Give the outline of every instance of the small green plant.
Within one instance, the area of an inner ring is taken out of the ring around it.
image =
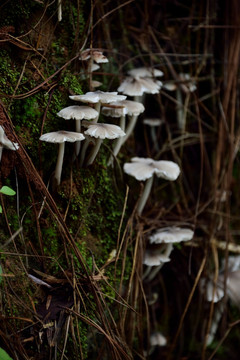
[[[3,360],[12,360],[12,359],[1,347],[0,349],[0,359]]]
[[[16,193],[14,190],[7,186],[2,186],[1,190],[0,188],[0,193],[5,194],[3,195],[14,196]],[[0,204],[0,213],[2,213],[2,207]]]

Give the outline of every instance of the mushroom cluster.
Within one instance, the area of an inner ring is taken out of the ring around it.
[[[117,90],[124,95],[119,95],[117,91],[112,92],[96,91],[89,91],[84,94],[71,95],[70,99],[76,103],[60,110],[57,114],[62,119],[75,121],[75,132],[63,130],[44,134],[40,137],[41,141],[60,143],[54,176],[54,186],[60,185],[63,166],[65,142],[76,142],[75,151],[73,155],[73,161],[79,161],[80,166],[89,166],[93,164],[98,154],[103,141],[115,140],[112,149],[107,165],[113,165],[115,159],[126,142],[134,131],[137,121],[145,110],[144,94],[158,94],[162,86],[162,82],[156,78],[164,76],[160,70],[148,67],[140,67],[129,71],[127,77]],[[133,156],[130,161],[123,164],[123,171],[141,182],[145,182],[145,186],[137,203],[136,212],[138,217],[142,216],[147,203],[151,203],[150,197],[152,187],[160,178],[164,181],[176,181],[180,174],[180,166],[172,160]],[[145,269],[142,280],[146,282],[153,280],[163,265],[171,261],[170,257],[174,243],[191,240],[193,236],[193,230],[174,226],[155,230],[148,239],[143,261]],[[87,63],[87,70],[90,75],[90,90],[92,90],[92,74],[93,68],[102,62],[108,62],[107,58],[97,49],[86,49],[80,53],[80,60]],[[162,124],[162,120],[151,117],[145,119],[144,124],[151,127],[151,134],[155,152],[160,149],[156,131]],[[166,346],[166,339],[155,329],[151,329],[152,335],[150,339],[152,349],[156,346]],[[134,99],[127,99],[128,95]],[[110,120],[107,124],[105,118]],[[83,146],[79,145],[84,140]]]

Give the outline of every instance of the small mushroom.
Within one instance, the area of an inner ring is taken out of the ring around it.
[[[146,358],[150,358],[148,357],[153,353],[155,348],[158,346],[162,347],[167,345],[167,341],[166,337],[160,332],[159,331],[155,332],[152,332],[149,339],[150,347],[148,351],[144,351],[144,354]]]
[[[204,277],[200,279],[199,284],[199,288],[201,292],[202,293],[203,293],[206,300],[206,301],[211,302],[218,303],[224,296],[224,288],[222,285],[224,284],[218,284],[218,280],[217,283],[216,285],[215,285],[212,278],[207,279],[207,278]]]
[[[126,77],[122,83],[120,85],[117,90],[122,93],[129,96],[133,96],[135,101],[139,101],[139,97],[141,98],[144,93],[152,94],[156,94],[160,91],[162,83],[159,81],[154,81],[153,79],[149,78],[140,78]]]
[[[72,142],[81,141],[85,138],[83,134],[75,132],[71,132],[62,130],[62,131],[51,132],[49,133],[43,134],[40,138],[41,141],[44,141],[52,143],[57,143],[59,144],[59,148],[54,177],[55,180],[57,185],[59,185],[61,181],[61,177],[62,169],[64,154],[65,146],[65,142]]]
[[[99,49],[92,48],[92,49],[89,48],[84,50],[80,53],[80,55],[79,59],[83,61],[89,60],[92,59],[97,63],[107,63],[108,61],[107,57],[103,55],[103,52]]]
[[[138,116],[145,110],[144,105],[140,103],[135,101],[128,100],[124,100],[115,102],[109,104],[110,107],[103,107],[102,113],[107,116],[120,117],[120,126],[123,131],[125,131],[125,125],[126,121],[125,120],[127,114],[128,118],[128,125],[126,128],[126,135],[118,139],[115,144],[113,150],[113,155],[116,157],[120,149],[123,144],[127,139],[133,130],[135,126]],[[108,161],[108,165],[112,164],[113,158],[112,155]],[[117,107],[123,107],[123,109],[119,108]]]
[[[76,127],[76,132],[80,133],[81,131],[81,120],[86,119],[84,120],[89,120],[94,119],[98,116],[98,112],[94,109],[92,107],[86,106],[81,106],[73,105],[75,106],[70,106],[65,108],[61,110],[57,113],[58,116],[63,118],[66,120],[75,119]],[[76,142],[76,146],[75,151],[76,149],[76,155],[78,155],[80,150],[80,141]]]
[[[147,67],[138,67],[140,68],[135,68],[128,71],[128,74],[133,77],[136,78],[156,77],[161,77],[165,74],[160,70],[155,68]]]
[[[79,59],[83,61],[88,61],[87,64],[87,71],[89,78],[90,83],[89,84],[90,89],[93,90],[91,89],[98,86],[92,79],[93,71],[97,70],[99,67],[100,66],[96,64],[103,63],[107,63],[108,61],[107,57],[103,55],[102,51],[100,49],[96,49],[92,48],[91,49],[87,49],[81,52],[80,55]]]
[[[156,333],[152,333],[150,337],[150,345],[153,346],[165,346],[167,344],[167,340],[165,336],[161,335],[163,334],[159,332],[154,332]]]
[[[194,234],[193,230],[192,230],[188,228],[181,228],[176,226],[173,226],[169,227],[165,227],[158,230],[152,235],[149,237],[150,243],[158,244],[161,243],[169,244],[170,243],[177,243],[185,241],[188,241],[192,239]]]
[[[141,67],[139,68],[135,68],[127,72],[129,76],[119,85],[118,91],[123,93],[129,96],[134,96],[134,100],[138,101],[141,99],[138,97],[142,97],[144,93],[148,93],[153,94],[159,93],[162,86],[162,82],[158,80],[152,79],[156,77],[163,76],[163,72],[157,69],[152,68],[148,67]]]
[[[148,158],[143,158],[135,157],[131,159],[132,163],[125,163],[123,168],[126,173],[134,177],[139,181],[143,181],[147,180],[146,184],[144,188],[143,192],[138,204],[137,211],[140,216],[149,196],[151,189],[153,181],[153,175],[156,174],[156,176],[167,180],[173,181],[177,179],[180,173],[180,169],[178,165],[172,161],[168,161],[162,160],[158,161]]]
[[[147,278],[152,271],[154,267],[163,265],[171,260],[169,256],[170,256],[172,250],[172,246],[167,247],[165,246],[151,246],[151,248],[147,248],[144,255],[143,264],[147,266],[146,270],[144,272],[143,276],[143,280]],[[165,252],[164,250],[165,247]]]
[[[197,88],[196,86],[196,82],[191,80],[190,74],[180,73],[179,76],[180,83],[176,84],[178,85],[176,89],[176,100],[178,101],[177,110],[177,120],[179,129],[183,132],[185,130],[186,124],[186,118],[187,108],[190,97],[190,93],[194,92]],[[184,103],[183,104],[182,90],[184,90],[187,95]]]
[[[5,134],[4,130],[1,125],[0,128],[0,160],[1,162],[3,148],[5,148],[9,150],[15,151],[19,149],[19,147],[18,143],[15,143],[9,140]]]
[[[157,139],[156,128],[160,128],[158,127],[163,124],[163,120],[162,120],[158,118],[147,118],[143,120],[143,122],[144,124],[149,126],[150,128],[150,132],[151,136],[155,151],[157,152],[161,149],[159,149],[159,145]]]
[[[170,261],[170,258],[161,252],[161,249],[160,251],[150,250],[152,249],[147,249],[144,256],[143,264],[144,264],[150,267],[155,266],[157,266]]]
[[[127,115],[128,117],[128,124],[126,128],[126,133],[125,137],[122,138],[122,141],[121,146],[125,143],[133,131],[135,127],[137,120],[140,114],[143,113],[145,109],[144,105],[140,102],[128,100],[125,100],[121,102],[127,109],[128,113]]]
[[[151,244],[161,244],[165,245],[165,253],[163,253],[169,257],[172,251],[174,243],[178,243],[192,240],[194,234],[193,230],[192,230],[188,228],[181,228],[176,226],[172,226],[170,227],[166,227],[159,229],[152,234],[149,238],[150,245]],[[153,271],[151,273],[148,278],[149,281],[153,280],[153,279],[162,267],[162,264],[158,265],[160,266],[155,267]]]
[[[88,125],[88,129],[84,132],[84,134],[95,138],[97,139],[94,147],[90,155],[86,165],[88,166],[92,164],[96,157],[98,153],[103,140],[103,139],[107,138],[108,139],[115,139],[119,137],[124,136],[125,134],[120,127],[115,125],[102,123],[98,123],[96,124],[92,124]]]

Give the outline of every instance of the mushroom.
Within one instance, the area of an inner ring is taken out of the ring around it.
[[[89,120],[94,119],[98,116],[98,112],[94,109],[92,107],[86,106],[81,106],[73,105],[75,106],[70,106],[65,108],[61,110],[57,113],[58,116],[63,118],[66,120],[75,119],[76,127],[76,132],[80,133],[81,131],[81,120],[86,119],[84,120]],[[76,142],[76,148],[75,146],[76,154],[77,155],[78,155],[80,150],[80,142]]]
[[[177,88],[176,84],[172,82],[168,81],[170,82],[167,82],[163,83],[163,87],[162,85],[163,89],[164,89],[168,91],[175,91]]]
[[[194,234],[193,230],[192,230],[188,228],[181,228],[176,226],[172,226],[170,227],[166,227],[159,229],[153,234],[149,237],[149,240],[150,244],[161,244],[165,245],[165,250],[164,255],[169,256],[171,253],[173,248],[173,244],[192,240]],[[160,266],[155,267],[148,278],[149,282],[150,281],[154,278],[161,268],[163,264],[158,265]]]
[[[169,262],[170,260],[169,256],[166,255],[161,252],[161,249],[157,250],[159,251],[148,249],[147,249],[144,256],[143,264],[144,264],[150,267],[155,266],[161,265],[163,263]]]
[[[211,302],[217,303],[218,302],[224,297],[224,289],[218,281],[216,285],[214,285],[214,282],[212,278],[207,279],[207,278],[204,277],[200,279],[199,284],[199,288],[202,294],[203,293],[204,294],[206,301]]]
[[[18,143],[15,143],[9,140],[5,134],[4,130],[1,125],[0,128],[0,160],[1,162],[3,148],[7,148],[6,149],[15,151],[19,149],[19,147]]]
[[[102,84],[103,83],[96,80],[92,80],[92,86],[94,89],[101,86]]]
[[[131,159],[132,163],[125,163],[123,168],[126,173],[134,177],[138,180],[143,181],[147,180],[146,184],[144,188],[143,192],[138,204],[137,211],[140,216],[149,196],[151,189],[153,181],[153,175],[156,174],[156,176],[168,180],[173,181],[177,179],[180,173],[180,169],[178,165],[171,161],[160,160],[158,161],[148,158],[143,158],[135,157]]]
[[[145,93],[149,93],[154,94],[158,93],[162,85],[162,81],[155,80],[151,79],[155,77],[163,76],[163,72],[157,69],[152,68],[148,67],[141,67],[139,68],[135,68],[128,71],[129,76],[123,81],[119,87],[118,91],[130,96],[134,96],[136,100],[140,100],[136,97],[141,97]]]
[[[147,266],[142,278],[146,279],[151,271],[152,271],[152,267],[158,266],[162,265],[171,260],[169,256],[171,254],[172,248],[173,247],[166,247],[164,253],[163,250],[163,246],[153,247],[146,249],[144,256],[143,263],[143,264]]]
[[[143,104],[139,102],[135,101],[125,100],[121,102],[127,109],[128,113],[128,125],[126,128],[126,134],[124,138],[122,140],[121,146],[126,142],[128,138],[131,134],[134,129],[135,126],[139,115],[143,112],[144,112],[145,108]]]
[[[96,49],[90,48],[92,49],[87,49],[81,52],[80,55],[79,59],[83,61],[88,61],[87,70],[87,71],[90,76],[90,89],[94,88],[94,84],[92,79],[92,75],[93,71],[94,71],[100,67],[96,64],[103,63],[107,63],[108,61],[107,57],[103,55],[102,51],[98,49]],[[96,88],[96,83],[95,86]],[[95,60],[95,64],[94,62]]]
[[[98,153],[103,140],[103,139],[107,138],[108,139],[115,139],[119,137],[124,136],[125,134],[120,127],[115,125],[102,123],[94,123],[96,124],[92,124],[88,125],[88,129],[83,134],[88,135],[97,139],[94,147],[89,157],[86,165],[88,166],[92,164],[96,157]]]
[[[150,349],[148,351],[144,351],[144,354],[147,359],[153,352],[156,346],[161,346],[159,347],[165,346],[167,345],[167,341],[166,337],[160,332],[159,331],[151,333],[149,340],[150,344]]]
[[[196,82],[192,80],[189,74],[184,73],[180,73],[179,76],[179,81],[175,85],[171,83],[166,83],[164,86],[166,90],[171,91],[176,90],[177,110],[177,120],[178,126],[181,131],[184,131],[186,126],[186,112],[187,106],[189,99],[189,93],[193,92],[197,89]],[[185,102],[185,104],[183,104],[182,92],[185,92],[187,95]]]
[[[169,227],[165,227],[158,230],[152,235],[149,238],[151,244],[156,244],[163,243],[167,244],[176,243],[192,240],[194,234],[193,230],[192,230],[188,228],[181,228],[176,226],[173,226]]]
[[[147,67],[140,67],[129,70],[128,73],[129,75],[135,78],[139,78],[154,77],[160,77],[164,75],[164,73],[160,70],[155,68]]]
[[[94,108],[100,113],[101,105],[103,103],[110,103],[116,101],[121,101],[126,99],[126,96],[122,95],[118,95],[118,93],[116,92],[105,92],[98,90],[94,92],[87,92],[86,94],[80,95],[76,95],[70,96],[70,99],[86,103],[90,103],[94,104]],[[96,117],[95,122],[99,121]]]
[[[149,78],[140,78],[126,77],[122,83],[120,85],[117,90],[122,93],[129,96],[133,96],[135,101],[139,101],[143,94],[145,93],[152,94],[156,94],[160,91],[162,83],[159,81],[154,81],[153,79]]]
[[[223,303],[220,301],[223,299],[224,295],[224,287],[222,283],[217,280],[216,284],[215,285],[212,276],[208,279],[204,277],[205,278],[201,278],[199,282],[199,286],[200,292],[204,294],[206,301],[211,303],[215,303],[215,310],[213,315],[212,320],[211,326],[208,334],[207,335],[207,339],[206,343],[207,345],[211,344],[214,339],[218,326],[220,320],[222,316],[224,309]]]
[[[52,143],[57,143],[59,144],[59,148],[54,177],[55,180],[57,185],[59,185],[61,181],[61,177],[63,161],[65,147],[65,143],[66,141],[71,142],[81,141],[85,138],[83,134],[75,132],[71,132],[62,130],[62,131],[51,132],[49,133],[43,134],[40,138],[41,141],[44,141]]]
[[[150,345],[153,346],[165,346],[167,344],[167,340],[165,336],[161,335],[163,334],[159,332],[154,332],[156,333],[152,333],[150,337]]]
[[[160,150],[159,147],[157,139],[156,128],[163,124],[163,120],[162,120],[158,118],[147,118],[143,120],[143,122],[144,124],[149,126],[150,128],[150,132],[151,136],[155,151],[159,152],[158,151]]]
[[[101,50],[93,48],[91,49],[90,48],[83,50],[80,54],[80,55],[79,59],[83,61],[89,60],[91,59],[95,61],[97,63],[107,63],[108,61],[107,57],[103,55],[103,53]]]
[[[109,116],[115,118],[120,118],[120,120],[119,124],[122,131],[125,131],[126,116],[127,112],[127,108],[119,102],[115,102],[115,103],[106,104],[110,106],[104,106],[102,109],[102,113],[103,115],[108,117]],[[113,155],[115,156],[116,157],[121,147],[122,139],[124,137],[119,137],[116,141],[114,146],[113,147],[113,153],[110,157],[108,162],[107,165],[111,165],[113,161]]]
[[[142,103],[136,101],[126,100],[122,100],[124,101],[119,101],[108,104],[112,107],[105,107],[102,109],[102,113],[107,116],[120,117],[120,126],[123,131],[125,131],[125,118],[127,114],[129,122],[126,130],[126,135],[118,139],[115,144],[113,150],[113,155],[116,156],[124,142],[125,142],[133,130],[135,126],[138,117],[145,109]],[[112,155],[108,161],[108,165],[112,164],[113,158]],[[119,107],[123,107],[122,111]]]

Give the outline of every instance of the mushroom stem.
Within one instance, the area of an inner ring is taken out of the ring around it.
[[[138,214],[141,215],[142,212],[144,208],[148,198],[150,194],[151,189],[153,181],[153,176],[147,180],[141,197],[139,200],[138,206],[137,209]]]
[[[62,19],[62,0],[58,0],[58,21],[60,22]]]
[[[81,152],[80,159],[80,166],[83,166],[84,161],[86,153],[87,148],[90,142],[90,140],[86,138],[83,145]]]
[[[136,124],[138,117],[137,115],[132,115],[129,119],[129,123],[126,129],[126,135],[122,137],[122,140],[121,145],[123,145],[131,134]]]
[[[93,120],[93,123],[97,123],[99,118],[101,107],[101,103],[99,100],[99,102],[94,104],[94,109],[98,112],[98,116]]]
[[[113,153],[110,157],[108,161],[107,166],[112,165],[113,161],[113,155],[116,157],[118,153],[119,152],[123,142],[122,141],[122,137],[119,137],[115,142],[115,144],[113,148]],[[126,119],[125,115],[122,115],[120,119],[120,126],[123,131],[125,131],[125,127]]]
[[[178,128],[181,130],[185,129],[184,128],[184,117],[183,104],[182,95],[180,87],[177,87],[176,94],[176,99],[178,104],[177,105],[177,118]]]
[[[213,342],[215,335],[216,334],[220,319],[221,319],[224,310],[224,306],[222,302],[221,302],[216,305],[216,307],[214,317],[213,316],[211,327],[209,332],[207,335],[206,345],[208,346],[209,345]]]
[[[87,149],[89,144],[91,140],[87,138],[86,138],[83,145],[81,152],[80,159],[80,166],[82,166],[84,162]],[[101,102],[97,102],[99,103],[94,104],[94,109],[98,112],[98,116],[92,121],[92,123],[96,123],[98,122],[101,106]],[[93,160],[94,162],[94,159]]]
[[[96,142],[92,151],[88,159],[86,166],[88,166],[92,164],[96,157],[98,153],[103,140],[104,139],[98,138],[96,141]]]
[[[0,145],[0,162],[2,157],[3,146]]]
[[[75,156],[78,156],[80,151],[81,146],[81,142],[80,141],[76,141],[75,146]],[[79,120],[75,120],[75,124],[76,132],[81,133],[81,121]]]
[[[156,131],[155,127],[152,126],[150,129],[150,132],[154,147],[155,151],[158,152],[160,150],[157,139]]]
[[[60,185],[61,179],[62,168],[64,155],[65,147],[65,142],[61,143],[59,143],[59,148],[57,160],[55,171],[54,177],[56,180],[57,185]]]

